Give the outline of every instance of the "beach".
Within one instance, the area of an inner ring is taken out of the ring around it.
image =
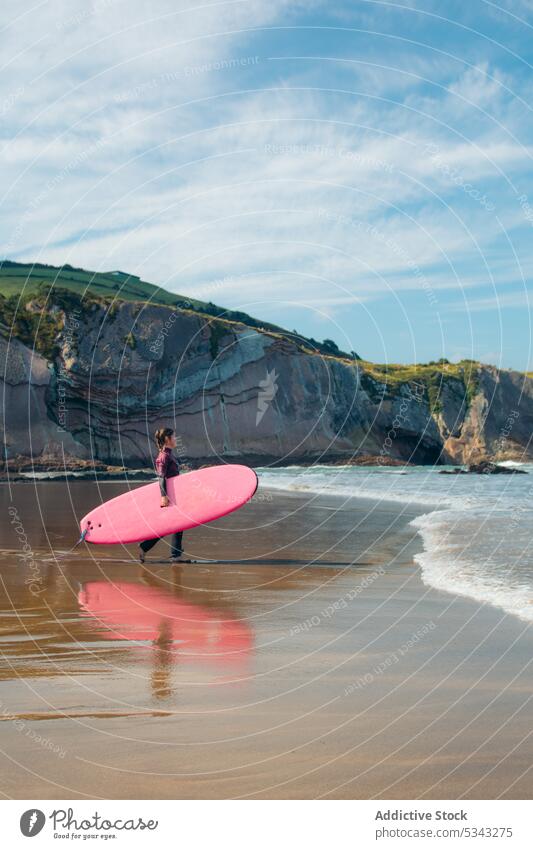
[[[435,506],[261,488],[243,509],[212,524],[184,533],[188,557],[229,561],[169,566],[167,542],[160,542],[141,568],[134,547],[82,546],[60,558],[76,542],[78,517],[99,501],[121,493],[125,484],[25,482],[1,486],[5,522],[2,529],[0,638],[2,646],[0,733],[2,796],[15,799],[319,799],[530,799],[532,634],[530,624],[494,605],[427,586],[415,557],[422,551],[422,538],[411,522]]]

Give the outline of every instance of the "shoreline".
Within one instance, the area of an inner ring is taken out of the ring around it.
[[[126,480],[151,480],[156,472],[148,467],[126,467],[120,468],[101,465],[97,468],[89,468],[85,465],[65,467],[59,464],[55,467],[40,468],[37,462],[33,468],[29,463],[12,469],[0,471],[0,482],[47,481],[84,480],[110,480],[119,482]],[[324,460],[317,464],[316,460],[301,460],[290,464],[303,468],[311,468],[322,465],[333,467],[347,466],[366,467],[409,467],[414,465],[406,461],[388,457],[384,463],[382,458],[365,455],[365,457]],[[235,462],[255,468],[285,468],[285,466],[267,462],[273,458],[228,458],[228,462]],[[207,458],[202,458],[183,462],[191,472],[214,465],[220,465]]]
[[[68,548],[69,494],[46,484],[19,488],[17,506],[43,578],[42,591],[33,597],[25,583],[25,567],[13,557],[14,544],[3,529],[1,569],[6,595],[1,607],[4,681],[0,741],[4,763],[0,788],[8,798],[224,799],[371,798],[411,799],[530,798],[527,774],[533,750],[529,733],[527,660],[533,647],[530,628],[499,611],[425,586],[413,558],[423,542],[410,520],[424,512],[424,506],[272,490],[272,501],[254,502],[217,523],[185,533],[185,547],[191,555],[228,558],[230,563],[170,567],[152,557],[143,569],[134,561],[135,547],[86,546],[55,564],[41,532],[43,520],[56,551]],[[95,497],[94,484],[84,483],[72,495],[77,512]],[[44,518],[34,507],[37,491]]]
[[[438,465],[440,474],[452,475],[529,474],[517,467],[529,464],[525,461],[518,461],[514,459],[483,460],[474,464],[467,465],[459,463],[426,464],[421,466],[407,461],[394,458],[365,455],[361,457],[315,461],[295,461],[287,466],[274,463],[265,465],[256,463],[257,458],[252,462],[247,458],[233,458],[243,464],[255,469],[270,470],[293,468],[313,469],[322,468],[366,468],[395,469],[434,468]],[[0,483],[88,481],[103,482],[147,482],[155,479],[155,470],[148,467],[132,468],[103,467],[99,468],[73,467],[66,469],[62,467],[41,469],[30,470],[25,466],[8,471],[0,471]],[[182,463],[185,467],[184,473],[195,471],[215,465],[225,465],[226,463],[212,463],[212,461],[201,460]]]

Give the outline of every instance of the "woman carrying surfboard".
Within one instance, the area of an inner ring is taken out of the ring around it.
[[[81,542],[107,545],[116,544],[141,543],[140,558],[161,539],[172,534],[172,555],[180,555],[182,544],[181,531],[201,526],[234,512],[249,501],[257,489],[258,479],[254,470],[246,466],[235,464],[222,464],[204,468],[182,475],[172,454],[173,443],[173,430],[163,429],[157,433],[159,453],[157,465],[159,483],[153,482],[127,491],[93,508],[80,521]],[[179,473],[180,480],[175,479]]]
[[[172,428],[159,428],[155,434],[155,441],[159,451],[155,464],[159,482],[161,502],[161,508],[166,508],[170,504],[167,492],[166,479],[179,475],[179,465],[172,452],[176,445],[176,438]],[[171,552],[170,563],[186,562],[181,559],[183,531],[178,531],[171,536]],[[140,542],[139,546],[140,550],[139,557],[140,562],[144,564],[146,553],[153,548],[162,536]]]

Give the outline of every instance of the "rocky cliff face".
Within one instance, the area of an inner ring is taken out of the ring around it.
[[[191,311],[120,301],[110,310],[98,302],[74,314],[55,309],[58,332],[53,353],[40,354],[18,339],[0,338],[5,454],[14,465],[26,456],[50,465],[85,459],[132,467],[150,465],[154,451],[151,433],[160,425],[176,427],[179,454],[193,464],[221,460],[264,464],[340,460],[358,454],[374,455],[379,463],[395,458],[417,463],[472,462],[482,459],[533,459],[530,441],[533,427],[533,381],[521,374],[471,363],[468,381],[455,366],[425,367],[403,376],[359,363],[310,353],[289,339],[233,322],[214,320]]]

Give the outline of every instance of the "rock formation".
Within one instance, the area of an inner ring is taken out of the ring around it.
[[[523,374],[470,362],[389,368],[310,351],[301,340],[182,308],[131,301],[93,300],[72,312],[64,304],[27,302],[33,336],[5,318],[0,347],[4,425],[4,455],[14,469],[32,459],[41,467],[69,468],[89,462],[137,467],[150,465],[154,452],[152,434],[157,426],[170,425],[177,430],[178,454],[192,465],[222,461],[286,465],[309,462],[337,462],[370,455],[376,462],[449,463],[533,459],[531,440],[533,424],[533,380]],[[46,345],[35,322],[35,314],[46,331]]]

